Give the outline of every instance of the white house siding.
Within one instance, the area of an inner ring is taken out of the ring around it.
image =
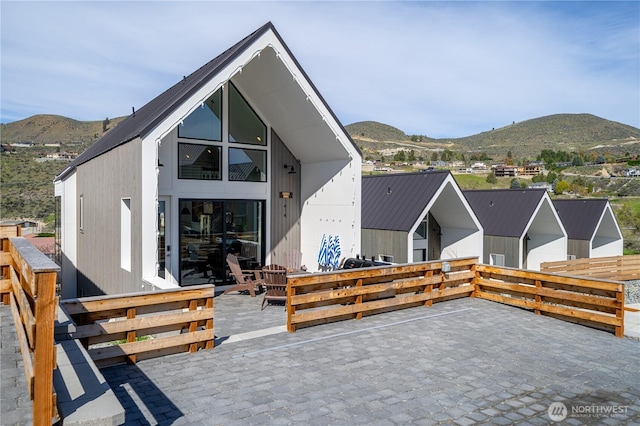
[[[599,257],[622,256],[624,247],[622,234],[609,203],[607,206],[598,225],[595,233],[590,243],[590,249],[589,257]]]
[[[526,262],[521,262],[519,267],[531,270],[540,270],[540,263],[565,260],[567,257],[567,239],[566,232],[546,192],[533,216],[521,241],[521,252],[525,254],[525,245],[526,247]],[[526,236],[530,239],[525,242]]]
[[[540,263],[565,260],[567,256],[567,242],[566,237],[550,234],[544,234],[530,233],[529,250],[527,254],[526,265],[520,265],[519,268],[540,271]]]
[[[76,272],[77,258],[77,234],[78,230],[77,225],[77,204],[76,175],[75,172],[63,180],[57,181],[54,186],[55,196],[60,197],[62,202],[60,214],[61,232],[62,237],[61,242],[62,258],[61,271],[62,294],[61,295],[63,299],[77,297],[77,276]]]
[[[135,292],[141,290],[141,140],[137,139],[104,154],[77,168],[77,197],[83,197],[84,205],[83,231],[77,234],[78,278],[78,291],[81,296]],[[132,255],[131,272],[122,269],[120,261],[120,207],[122,198],[131,198]]]
[[[304,170],[302,178],[301,244],[302,262],[311,271],[317,271],[319,267],[317,259],[323,235],[339,236],[341,245],[341,257],[353,257],[360,252],[361,202],[361,157],[356,153],[351,161],[336,161],[306,164],[301,165]]]

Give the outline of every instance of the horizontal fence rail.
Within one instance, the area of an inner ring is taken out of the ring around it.
[[[123,363],[134,363],[139,360],[180,352],[194,352],[200,349],[211,349],[214,344],[214,295],[215,287],[211,285],[199,285],[185,288],[108,296],[101,296],[62,300],[60,305],[76,324],[76,329],[70,337],[81,340],[93,361],[100,367]]]
[[[289,276],[287,280],[287,330],[292,333],[299,328],[348,319],[360,319],[364,316],[392,310],[401,309],[423,305],[428,307],[434,302],[469,296],[475,290],[471,283],[475,275],[473,269],[478,259],[474,257],[440,261],[343,270],[314,274]]]
[[[640,280],[640,255],[631,255],[627,256],[619,256],[596,258],[589,258],[541,263],[540,268],[542,272],[556,273],[614,280],[621,281]]]
[[[484,265],[479,264],[475,266],[476,277],[473,281],[476,289],[472,296],[520,307],[531,309],[537,314],[543,314],[594,327],[613,331],[617,337],[624,337],[624,284],[619,282],[589,278],[573,277],[555,274]]]
[[[54,326],[57,309],[56,280],[59,267],[23,237],[12,237],[21,233],[17,227],[0,227],[2,246],[0,291],[3,304],[10,304],[14,323],[22,357],[29,396],[33,402],[33,425],[49,425],[59,420],[56,404],[56,395],[53,388],[53,372],[56,366],[54,339]]]

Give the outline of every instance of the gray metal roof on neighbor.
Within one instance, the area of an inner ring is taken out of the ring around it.
[[[545,190],[531,189],[507,189],[503,190],[468,190],[463,193],[484,229],[485,235],[513,237],[519,237],[523,235],[526,227],[545,193]]]
[[[364,176],[362,180],[362,228],[371,229],[392,230],[409,232],[420,218],[423,212],[445,180],[450,175],[450,171],[425,172],[394,174],[371,176]]]
[[[142,107],[138,109],[108,132],[74,160],[55,179],[56,181],[64,178],[78,166],[88,161],[138,137],[143,137],[150,132],[177,108],[186,101],[230,62],[238,57],[258,39],[269,31],[273,32],[326,108],[357,151],[360,151],[324,99],[318,91],[280,36],[270,21],[221,54],[189,75]]]
[[[596,232],[596,228],[601,217],[608,203],[607,199],[565,199],[563,200],[553,200],[553,205],[557,212],[566,230],[568,239],[585,240],[590,240]]]

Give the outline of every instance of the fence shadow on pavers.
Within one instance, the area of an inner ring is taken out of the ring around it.
[[[155,385],[137,365],[117,365],[100,369],[120,403],[125,409],[125,424],[156,425],[171,425],[185,414]]]

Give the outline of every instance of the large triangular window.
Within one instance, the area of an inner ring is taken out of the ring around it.
[[[229,84],[229,142],[266,146],[267,142],[266,137],[266,126],[233,84]]]
[[[209,98],[198,107],[190,114],[183,121],[178,127],[178,136],[182,138],[206,140],[211,141],[222,141],[222,91],[219,89]]]

